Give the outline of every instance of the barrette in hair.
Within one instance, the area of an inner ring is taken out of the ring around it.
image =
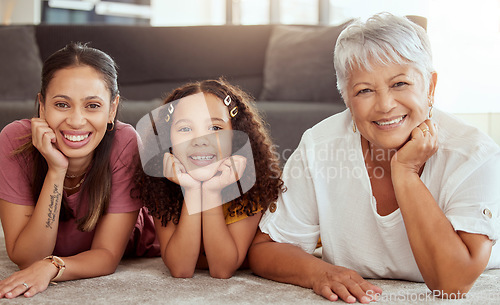
[[[236,106],[232,108],[230,112],[231,117],[233,117],[233,118],[237,115],[238,111],[238,110],[237,106]],[[227,106],[229,106],[231,102],[232,101],[230,96],[228,95],[227,95],[224,100],[224,104]]]
[[[173,113],[174,109],[172,102],[169,106],[168,111],[170,113],[168,113],[166,118],[165,119],[166,122],[168,123],[171,117],[170,115]]]
[[[238,109],[236,105],[230,112],[231,117],[233,117],[233,118],[237,115],[238,111]]]

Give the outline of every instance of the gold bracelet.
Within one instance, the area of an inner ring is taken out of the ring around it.
[[[52,264],[58,269],[58,274],[57,272],[56,276],[51,280],[54,281],[60,278],[62,275],[65,269],[66,268],[65,263],[60,257],[52,255],[46,257],[43,259],[50,259]]]

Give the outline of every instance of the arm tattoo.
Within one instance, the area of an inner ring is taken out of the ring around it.
[[[48,210],[48,218],[46,224],[46,228],[48,228],[52,229],[52,225],[55,221],[58,214],[58,205],[61,195],[56,184],[54,184],[54,188],[53,193],[50,197],[50,204]]]

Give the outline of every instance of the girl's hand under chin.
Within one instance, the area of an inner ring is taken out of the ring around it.
[[[40,152],[47,162],[49,169],[61,170],[65,173],[68,167],[69,162],[67,157],[56,147],[56,135],[54,131],[49,126],[46,120],[42,117],[40,118],[35,118],[31,119],[32,138],[32,142],[35,148]]]
[[[235,155],[227,158],[221,163],[217,171],[217,174],[207,181],[203,182],[203,191],[216,192],[220,193],[223,188],[239,180],[242,176],[246,166],[247,159],[244,157],[239,155]]]
[[[187,172],[184,166],[174,155],[169,153],[165,153],[163,160],[163,175],[169,180],[183,187],[187,191],[195,189],[201,189],[201,182],[196,180],[192,177]]]
[[[391,160],[391,168],[393,173],[401,170],[418,174],[425,163],[431,156],[435,154],[438,149],[438,132],[437,125],[428,119],[422,123],[411,132],[410,139],[405,145],[398,150]]]

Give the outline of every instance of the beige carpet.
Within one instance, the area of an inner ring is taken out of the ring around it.
[[[329,302],[316,295],[311,290],[291,285],[278,283],[260,278],[254,275],[249,271],[240,271],[230,279],[226,280],[212,279],[206,271],[198,271],[192,279],[173,279],[159,257],[152,259],[142,259],[124,260],[119,266],[116,272],[109,276],[91,279],[63,282],[55,286],[51,286],[44,292],[30,299],[21,297],[9,300],[1,299],[0,304],[45,304],[49,305],[62,304],[192,304],[324,304]],[[465,300],[444,300],[433,298],[424,284],[391,280],[373,280],[372,282],[381,287],[384,291],[377,304],[421,304],[426,303],[445,304],[500,304],[500,270],[490,270],[482,274]],[[8,259],[5,249],[3,234],[0,228],[0,280],[16,271],[17,267]]]

